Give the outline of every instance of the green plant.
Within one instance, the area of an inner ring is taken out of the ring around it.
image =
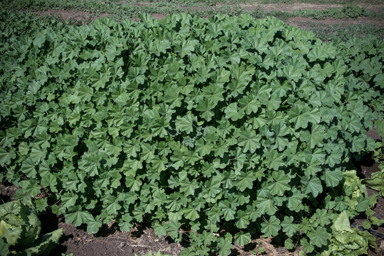
[[[374,158],[376,163],[379,163],[379,166],[378,166],[380,170],[384,170],[384,141],[383,143],[384,137],[384,120],[379,119],[381,120],[376,120],[375,123],[376,131],[381,138],[381,142],[376,142],[376,146],[374,150]]]
[[[36,33],[15,35],[13,31],[23,31],[19,24],[6,21],[14,19],[14,14],[4,12],[2,43],[0,66],[0,121],[0,164],[5,171],[0,175],[21,188],[21,196],[36,197],[43,186],[57,202],[51,206],[54,214],[64,214],[66,222],[78,226],[86,223],[88,233],[96,233],[102,224],[117,218],[121,230],[128,232],[135,222],[150,221],[157,236],[168,235],[177,242],[187,239],[192,244],[183,250],[183,255],[229,254],[234,243],[242,246],[250,242],[252,235],[271,236],[301,244],[308,253],[320,253],[327,249],[331,236],[331,222],[337,214],[345,210],[350,218],[366,211],[370,206],[365,189],[354,171],[347,170],[347,163],[364,150],[372,150],[375,142],[365,134],[376,119],[383,119],[383,103],[382,65],[383,43],[372,38],[343,42],[323,43],[312,33],[288,26],[272,16],[258,21],[248,15],[233,17],[217,15],[206,20],[188,14],[170,15],[164,20],[155,20],[148,14],[142,14],[140,23],[125,19],[119,23],[109,19],[101,19],[88,26],[60,26],[35,28]],[[218,230],[225,230],[220,237],[213,236]]]
[[[374,158],[377,163],[379,163],[378,169],[379,168],[380,170],[384,170],[384,143],[382,142],[376,142],[376,146],[374,150]]]
[[[62,228],[46,234],[39,238],[39,234],[41,230],[41,224],[39,219],[32,207],[31,201],[23,202],[17,200],[0,205],[0,249],[1,255],[7,255],[7,254],[11,248],[13,254],[22,255],[49,255],[50,251],[56,246],[62,234]]]
[[[367,220],[363,222],[362,227],[363,228],[373,234],[378,234],[374,231],[373,231],[370,229],[372,225],[376,227],[378,227],[384,224],[384,219],[378,219],[377,217],[373,216],[375,212],[373,210],[369,209],[365,212],[365,213],[368,219]],[[370,199],[376,201],[378,194],[373,194],[375,195],[371,197],[373,199]],[[383,234],[379,234],[379,236],[383,237]]]
[[[346,212],[344,211],[337,216],[333,221],[332,230],[333,230],[328,249],[321,253],[321,256],[338,255],[349,255],[358,256],[366,253],[370,245],[376,247],[375,237],[366,231],[361,231],[357,228],[351,229],[350,225],[349,218]]]
[[[367,179],[364,180],[365,184],[366,184],[373,189],[377,190],[378,191],[380,196],[384,196],[384,169],[382,170],[372,174],[371,178]]]
[[[366,16],[368,13],[366,9],[364,8],[362,8],[354,4],[350,4],[348,5],[344,5],[342,9],[342,15],[345,17],[354,18],[363,17],[361,16]]]
[[[365,184],[366,184],[373,189],[377,190],[378,191],[380,196],[384,196],[384,143],[381,141],[377,141],[373,156],[375,160],[375,162],[379,164],[378,168],[381,170],[371,175],[371,178],[365,179],[364,180]],[[384,121],[382,120],[376,120],[375,123],[376,130],[378,134],[381,138],[384,138]]]
[[[144,255],[145,256],[169,256],[171,255],[167,255],[163,254],[159,251],[155,254],[152,253],[152,249],[149,253]],[[137,256],[136,253],[135,256]]]
[[[329,8],[325,10],[318,11],[312,10],[307,10],[305,11],[307,15],[304,16],[307,16],[312,17],[316,19],[335,18],[339,19],[350,18],[356,18],[370,15],[370,13],[363,8],[358,7],[360,6],[354,5],[345,5],[341,8]],[[298,13],[303,13],[303,11],[295,11]]]
[[[317,35],[322,41],[333,41],[340,40],[347,41],[356,38],[365,38],[373,35],[382,41],[384,38],[384,29],[374,26],[367,24],[355,24],[345,25],[341,24],[327,25],[324,24],[320,25],[313,22],[307,22],[305,23],[300,23],[300,26],[308,26],[307,30],[311,31]]]

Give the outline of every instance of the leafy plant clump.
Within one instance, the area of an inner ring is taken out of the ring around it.
[[[50,251],[56,246],[62,234],[62,229],[58,229],[39,238],[39,234],[41,230],[41,223],[37,215],[33,209],[30,201],[24,203],[19,200],[17,200],[0,205],[0,254],[6,256],[11,248],[13,254],[20,255],[26,255],[30,256],[35,255],[49,255]]]
[[[376,144],[376,146],[374,150],[374,158],[376,163],[379,163],[379,166],[378,166],[380,170],[384,170],[384,120],[376,120],[375,123],[376,130],[379,136],[381,137],[381,141],[377,141]]]
[[[101,19],[88,26],[77,27],[47,28],[30,36],[4,37],[3,57],[0,61],[0,122],[0,163],[3,177],[21,188],[23,192],[35,198],[44,187],[59,202],[51,206],[54,214],[64,214],[66,221],[76,226],[87,224],[88,233],[96,233],[102,224],[117,219],[121,230],[128,232],[135,222],[150,220],[157,235],[168,235],[176,241],[189,239],[192,245],[184,250],[184,255],[217,253],[228,256],[234,243],[243,246],[251,241],[252,236],[280,236],[291,248],[298,240],[307,252],[320,253],[329,246],[332,230],[330,224],[338,214],[345,211],[350,219],[371,207],[363,187],[354,172],[346,172],[346,162],[364,150],[372,150],[376,143],[365,134],[373,125],[373,120],[383,119],[383,67],[384,43],[373,39],[353,40],[347,42],[323,43],[312,33],[288,26],[272,17],[257,21],[248,15],[233,17],[218,15],[207,20],[185,14],[167,16],[166,20],[153,20],[150,15],[142,14],[140,23],[128,20],[117,23],[109,19]],[[224,235],[220,237],[211,234],[224,229]],[[178,232],[181,228],[190,232]]]
[[[353,4],[348,4],[350,5],[345,5],[341,8],[329,8],[325,10],[315,13],[314,16],[315,19],[323,19],[326,17],[330,17],[342,19],[345,18],[356,18],[366,16],[368,16],[368,11],[365,9]]]
[[[332,233],[331,242],[329,248],[321,254],[321,256],[338,255],[351,255],[358,256],[366,253],[368,248],[370,244],[376,247],[375,237],[371,235],[368,231],[361,231],[357,228],[351,229],[349,219],[347,214],[344,210],[334,221],[332,228],[333,232]]]
[[[370,187],[378,191],[380,196],[384,196],[384,170],[382,170],[375,173],[373,173],[371,178],[367,179],[365,179],[365,183]]]
[[[384,196],[384,145],[383,141],[379,141],[377,141],[373,156],[375,160],[375,162],[379,164],[378,168],[381,170],[377,172],[372,174],[371,178],[367,179],[364,180],[365,184],[366,184],[373,189],[377,190],[378,191],[380,196]],[[383,140],[384,136],[384,121],[382,120],[376,120],[375,123],[376,130],[378,134],[382,139]]]

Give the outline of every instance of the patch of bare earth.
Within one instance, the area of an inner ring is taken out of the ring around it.
[[[298,10],[325,10],[329,8],[342,8],[344,5],[336,4],[314,4],[304,3],[282,4],[262,4],[255,3],[251,4],[241,4],[239,5],[242,10],[253,11],[259,9],[264,12],[278,11],[285,12],[292,12]],[[343,24],[347,25],[354,24],[369,24],[384,27],[384,19],[379,20],[367,17],[362,17],[355,19],[335,19],[333,18],[320,20],[316,20],[311,18],[295,17],[286,19],[286,24],[303,28],[306,27],[302,24],[310,21],[319,24],[333,25],[336,24]],[[97,17],[91,16],[91,14],[86,12],[80,11],[76,12],[69,10],[52,10],[54,9],[42,12],[32,12],[40,16],[49,15],[60,15],[64,20],[73,19],[78,21],[91,19],[92,22],[99,18],[105,17],[107,14],[102,14]],[[370,11],[380,13],[384,13],[384,5],[358,5]],[[176,5],[178,8],[188,10],[209,10],[222,6],[218,3],[216,6],[204,7],[198,7],[194,6],[188,7]],[[151,14],[154,19],[164,19],[168,15],[157,13],[153,13]],[[139,3],[131,4],[133,6],[149,6],[153,3],[147,2],[143,2]],[[122,2],[119,4],[126,4],[128,3]]]
[[[266,12],[277,11],[291,12],[299,10],[307,10],[305,9],[314,10],[325,10],[329,8],[342,8],[343,6],[344,5],[336,4],[319,4],[299,3],[296,3],[292,4],[240,4],[240,7],[246,9],[251,9],[260,8],[261,10]],[[359,5],[360,7],[364,7],[366,10],[374,12],[383,13],[384,11],[384,5]]]
[[[68,20],[73,19],[77,21],[91,20],[92,22],[97,19],[104,17],[108,14],[104,13],[100,15],[96,17],[92,15],[88,12],[81,11],[63,10],[59,10],[51,9],[46,11],[40,12],[33,11],[30,13],[37,14],[39,17],[44,16],[51,16],[49,15],[57,16],[61,17],[64,20]]]
[[[168,15],[162,14],[153,13],[153,14],[150,15],[155,19],[166,19],[164,18]]]
[[[112,226],[106,227],[97,235],[89,234],[82,229],[76,228],[73,225],[64,223],[62,219],[58,226],[59,228],[63,228],[64,237],[65,239],[55,250],[51,252],[51,255],[59,255],[63,252],[67,254],[72,253],[75,255],[86,256],[112,255],[125,256],[143,255],[148,253],[152,250],[154,252],[160,251],[161,253],[174,256],[180,255],[183,248],[179,243],[170,243],[166,240],[168,236],[163,236],[160,238],[156,236],[153,229],[145,228],[137,225],[137,226],[131,229],[131,232],[122,232],[118,231],[118,227],[115,223]]]
[[[384,27],[384,20],[378,20],[367,17],[362,17],[355,19],[339,19],[329,18],[331,19],[318,20],[309,18],[301,17],[291,17],[293,18],[288,18],[286,22],[284,22],[288,25],[299,27],[303,27],[303,24],[310,22],[317,24],[332,25],[338,24],[342,25],[361,24],[373,25],[377,26]]]
[[[336,7],[334,8],[342,7],[342,5],[332,4],[334,5],[321,5],[315,4],[299,3],[296,3],[292,4],[240,4],[240,7],[246,9],[252,9],[259,8],[263,11],[268,12],[274,11],[279,11],[292,12],[298,10],[303,10],[307,9],[316,10],[324,10],[331,7]]]

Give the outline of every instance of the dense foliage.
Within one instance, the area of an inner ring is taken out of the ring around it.
[[[274,18],[256,20],[246,15],[238,17],[216,16],[207,20],[184,14],[167,16],[166,20],[154,21],[150,15],[141,15],[141,23],[128,20],[117,23],[109,19],[101,19],[88,26],[76,27],[55,24],[25,36],[19,26],[8,26],[7,21],[16,17],[4,12],[2,20],[0,75],[0,155],[1,177],[21,187],[20,192],[35,197],[45,188],[60,202],[52,206],[53,213],[65,215],[66,222],[76,225],[87,224],[88,233],[97,232],[102,224],[117,219],[121,230],[130,230],[134,223],[151,220],[157,236],[167,234],[175,240],[190,239],[192,245],[184,250],[185,256],[195,252],[203,256],[214,250],[221,255],[228,255],[234,242],[242,246],[250,242],[253,235],[278,236],[284,239],[286,247],[293,248],[298,239],[307,253],[326,251],[334,236],[330,223],[343,212],[350,218],[366,211],[371,204],[365,189],[354,171],[346,171],[350,157],[358,157],[360,152],[373,149],[376,143],[367,136],[367,130],[373,127],[373,120],[383,119],[383,103],[384,78],[383,71],[384,43],[370,38],[363,40],[356,39],[345,42],[323,43],[312,33],[288,26]],[[227,231],[223,237],[211,236],[223,228]],[[39,199],[38,207],[46,208],[46,199]],[[192,231],[188,233],[179,232],[180,228]]]

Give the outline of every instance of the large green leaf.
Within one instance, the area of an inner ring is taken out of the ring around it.
[[[305,177],[302,178],[301,181],[305,186],[305,193],[309,194],[310,192],[314,197],[318,197],[316,196],[323,191],[323,187],[319,178],[315,177],[311,178],[311,179],[305,176]]]
[[[225,220],[227,221],[235,219],[235,216],[234,216],[236,212],[235,207],[231,203],[227,201],[222,201],[224,202],[219,202],[219,208],[223,213]]]
[[[78,198],[79,198],[77,194],[70,193],[72,194],[67,193],[61,196],[62,206],[63,207],[68,208],[76,205],[76,202]]]
[[[241,146],[243,147],[243,151],[245,154],[248,150],[250,153],[254,153],[256,150],[256,149],[260,148],[260,141],[261,137],[257,135],[256,134],[254,130],[246,129],[248,130],[241,131],[238,140],[239,146]]]
[[[71,208],[70,206],[69,212],[65,214],[65,219],[66,223],[68,223],[72,224],[76,227],[81,225],[82,224],[86,224],[89,218],[90,218],[90,214],[88,212],[84,211],[82,211],[80,207],[78,207],[72,206]]]
[[[2,147],[0,149],[0,165],[4,167],[7,163],[8,166],[10,164],[12,159],[16,158],[16,154],[14,149],[13,148],[9,150],[9,151]]]
[[[0,254],[3,255],[9,255],[7,254],[11,251],[9,251],[9,247],[7,243],[2,239],[0,239]]]
[[[52,249],[54,249],[59,242],[59,240],[61,237],[63,233],[63,229],[61,228],[46,234],[45,234],[37,239],[33,244],[29,245],[27,249],[24,251],[28,254],[35,255],[41,255],[46,256],[50,255]]]
[[[243,229],[247,228],[250,223],[249,218],[251,217],[247,214],[248,213],[241,210],[240,209],[237,213],[236,219],[238,219],[235,224],[239,229]]]
[[[329,237],[330,239],[330,235],[326,230],[326,228],[322,227],[317,227],[316,230],[313,231],[308,233],[308,237],[310,238],[311,244],[313,244],[319,247],[324,246],[322,245],[327,245],[328,241]]]
[[[340,232],[341,231],[347,231],[351,232],[352,230],[350,226],[350,222],[347,214],[346,211],[344,211],[338,215],[335,219],[334,222],[334,226],[336,230]]]
[[[231,241],[226,239],[222,237],[221,236],[218,240],[217,246],[219,250],[218,252],[220,256],[226,256],[230,254],[231,252],[231,248],[233,247]]]
[[[272,216],[268,221],[261,223],[261,227],[262,227],[261,231],[262,231],[265,237],[276,236],[281,228],[280,224],[280,220],[274,216]]]
[[[156,235],[160,238],[164,235],[166,235],[166,228],[158,222],[155,222],[153,227]]]
[[[253,172],[249,171],[250,172],[239,174],[241,175],[237,176],[237,180],[235,184],[236,187],[242,192],[246,189],[252,189],[253,185],[253,183],[256,179],[256,178]]]
[[[93,233],[97,233],[102,225],[102,222],[96,218],[95,218],[91,215],[88,216],[87,225],[87,233],[91,234]]]
[[[171,43],[167,40],[161,40],[155,39],[155,40],[149,43],[149,51],[154,54],[158,56],[161,54],[159,53],[165,53],[168,48],[170,47]]]
[[[175,47],[175,52],[180,54],[181,59],[182,58],[187,55],[188,55],[195,50],[195,46],[200,42],[196,40],[187,40],[183,39],[180,44],[176,44]]]
[[[274,202],[273,200],[268,198],[258,197],[257,201],[256,202],[257,208],[260,209],[262,214],[267,213],[265,214],[271,215],[275,214],[276,210],[276,209],[274,206]]]
[[[286,216],[285,215],[283,222],[282,221],[281,225],[283,229],[283,233],[284,232],[290,237],[292,237],[298,230],[297,224],[294,224],[293,221],[294,219],[291,215],[290,217]]]
[[[240,109],[238,109],[238,107],[236,103],[231,103],[225,110],[225,116],[227,119],[231,119],[232,121],[236,121],[244,117],[244,111]]]
[[[295,188],[293,188],[292,191],[292,196],[288,197],[288,205],[287,203],[288,208],[292,211],[300,211],[302,208],[302,201],[304,197],[304,195],[299,191]]]
[[[178,221],[170,220],[167,226],[166,231],[167,229],[167,234],[172,238],[176,240],[178,240],[179,234],[178,232],[180,227],[180,223]]]
[[[184,214],[185,218],[189,219],[189,220],[193,221],[199,218],[200,215],[199,214],[194,208],[190,207],[189,207],[184,210]]]
[[[243,245],[247,244],[251,242],[251,235],[248,233],[243,233],[242,231],[236,234],[236,238],[235,242],[241,246],[245,246]]]
[[[311,131],[306,131],[301,133],[301,138],[309,144],[311,148],[315,148],[313,147],[318,146],[320,147],[323,146],[323,141],[326,136],[326,134],[323,127],[319,125],[313,125],[311,129]]]
[[[289,184],[291,178],[282,171],[276,171],[272,173],[272,177],[274,180],[272,184],[268,187],[270,190],[271,194],[281,196],[283,195],[285,191],[290,189],[291,188]]]
[[[322,179],[327,183],[325,184],[329,187],[336,187],[343,178],[343,176],[340,170],[339,169],[334,171],[326,170],[325,172],[322,176]]]
[[[30,158],[27,158],[22,164],[20,170],[29,178],[35,178],[37,173],[36,170],[35,166],[35,162]]]
[[[19,182],[20,187],[31,196],[34,197],[38,195],[41,191],[40,183],[39,185],[36,180],[32,179],[29,180],[24,180]]]
[[[283,166],[285,166],[284,157],[284,156],[285,155],[281,154],[275,150],[271,149],[273,150],[270,150],[265,153],[266,158],[265,162],[269,165],[267,166],[272,169],[277,170]]]
[[[191,112],[188,112],[184,117],[180,117],[178,116],[176,120],[176,127],[179,131],[183,131],[187,133],[188,134],[192,132],[193,130],[193,125],[196,118]]]

